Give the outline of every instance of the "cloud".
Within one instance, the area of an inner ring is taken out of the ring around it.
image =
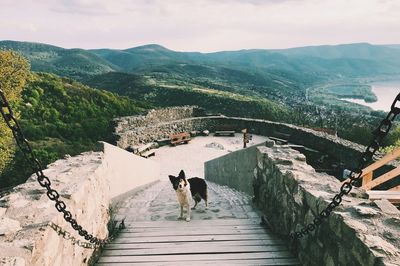
[[[85,15],[91,15],[95,16],[100,15],[112,15],[113,13],[108,10],[107,9],[102,2],[97,1],[77,0],[59,0],[57,4],[53,6],[50,10],[53,11],[63,13],[67,13]]]
[[[232,50],[251,48],[280,48],[318,44],[329,44],[359,42],[384,43],[400,43],[400,1],[392,0],[223,0],[111,0],[22,0],[16,1],[2,0],[2,9],[0,9],[0,25],[14,25],[6,27],[0,26],[0,39],[11,39],[44,42],[66,47],[99,48],[103,47],[124,48],[150,43],[158,43],[175,50],[200,51]],[[25,25],[32,25],[31,30]],[[33,35],[32,29],[37,29]],[[30,10],[22,13],[21,10]]]

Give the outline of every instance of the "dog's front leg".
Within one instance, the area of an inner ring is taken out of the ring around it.
[[[191,209],[190,204],[188,204],[186,205],[187,209],[187,213],[186,220],[188,223],[190,221]]]
[[[183,205],[180,204],[180,214],[178,219],[183,219]]]

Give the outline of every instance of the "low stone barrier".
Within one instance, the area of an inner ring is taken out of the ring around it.
[[[263,143],[256,145],[230,153],[212,160],[205,162],[204,166],[205,172],[204,174],[206,179],[213,182],[230,187],[253,196],[253,172],[257,163],[257,159],[256,150],[259,145],[265,145]]]
[[[361,145],[324,133],[301,127],[287,124],[258,119],[243,118],[220,116],[210,116],[206,117],[196,116],[202,113],[194,107],[177,107],[171,112],[168,107],[165,112],[158,110],[163,115],[157,120],[152,119],[154,110],[146,116],[137,116],[120,118],[116,120],[117,125],[115,132],[116,139],[115,144],[119,147],[126,149],[131,146],[135,146],[167,138],[172,134],[183,132],[199,131],[208,130],[212,132],[222,126],[227,126],[233,128],[238,132],[246,127],[250,133],[261,135],[287,139],[291,143],[302,145],[321,152],[328,155],[335,161],[344,168],[353,168],[357,166],[357,159],[365,148]],[[190,117],[190,114],[197,114],[194,116]],[[183,114],[178,115],[179,111]]]
[[[52,181],[51,186],[59,192],[73,216],[84,229],[100,238],[105,238],[108,234],[107,224],[110,218],[110,209],[111,203],[144,185],[155,181],[159,178],[158,165],[141,157],[129,153],[119,148],[106,143],[101,143],[100,152],[91,152],[57,161],[50,165],[43,173]],[[85,242],[72,228],[55,208],[53,202],[48,199],[44,189],[31,177],[27,182],[14,188],[12,192],[0,199],[0,265],[87,265],[94,250],[74,245],[72,239],[65,239],[49,226],[50,223],[59,227],[62,231],[70,234],[68,238],[73,237],[78,240]]]
[[[386,200],[368,201],[366,192],[354,187],[351,196],[345,196],[342,202],[329,217],[312,233],[298,240],[292,241],[292,245],[297,252],[301,261],[305,265],[400,265],[400,212]],[[254,175],[255,199],[261,209],[264,213],[271,229],[285,237],[295,230],[299,230],[313,220],[315,216],[325,208],[340,189],[340,184],[334,177],[315,172],[313,168],[305,163],[305,157],[300,153],[285,146],[276,145],[271,147],[257,147],[257,166]]]

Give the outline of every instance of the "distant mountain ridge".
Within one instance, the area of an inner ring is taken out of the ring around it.
[[[156,44],[146,45],[122,50],[112,49],[95,49],[91,50],[77,49],[67,49],[46,44],[10,41],[0,41],[0,48],[11,49],[21,52],[31,60],[33,70],[51,72],[61,75],[76,77],[88,75],[96,75],[114,71],[133,73],[150,71],[161,66],[185,64],[214,67],[222,67],[240,70],[248,72],[266,72],[271,71],[298,72],[311,75],[341,75],[354,77],[375,74],[400,74],[400,45],[373,45],[365,43],[313,46],[285,49],[276,49],[270,50],[256,49],[233,51],[226,51],[211,53],[189,52],[177,52]]]
[[[7,41],[0,41],[0,49],[10,49],[19,52],[25,56],[30,60],[32,68],[35,71],[48,72],[79,79],[84,76],[100,74],[112,71],[116,71],[121,70],[116,66],[115,66],[93,53],[82,49],[68,49],[46,44],[25,42]]]

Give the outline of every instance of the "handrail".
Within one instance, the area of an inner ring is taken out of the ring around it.
[[[394,150],[385,155],[382,159],[379,160],[367,167],[362,170],[362,187],[366,189],[366,190],[370,190],[375,187],[381,184],[394,178],[400,174],[400,166],[374,179],[373,178],[373,172],[377,169],[391,161],[392,161],[400,157],[400,148],[398,148]]]

